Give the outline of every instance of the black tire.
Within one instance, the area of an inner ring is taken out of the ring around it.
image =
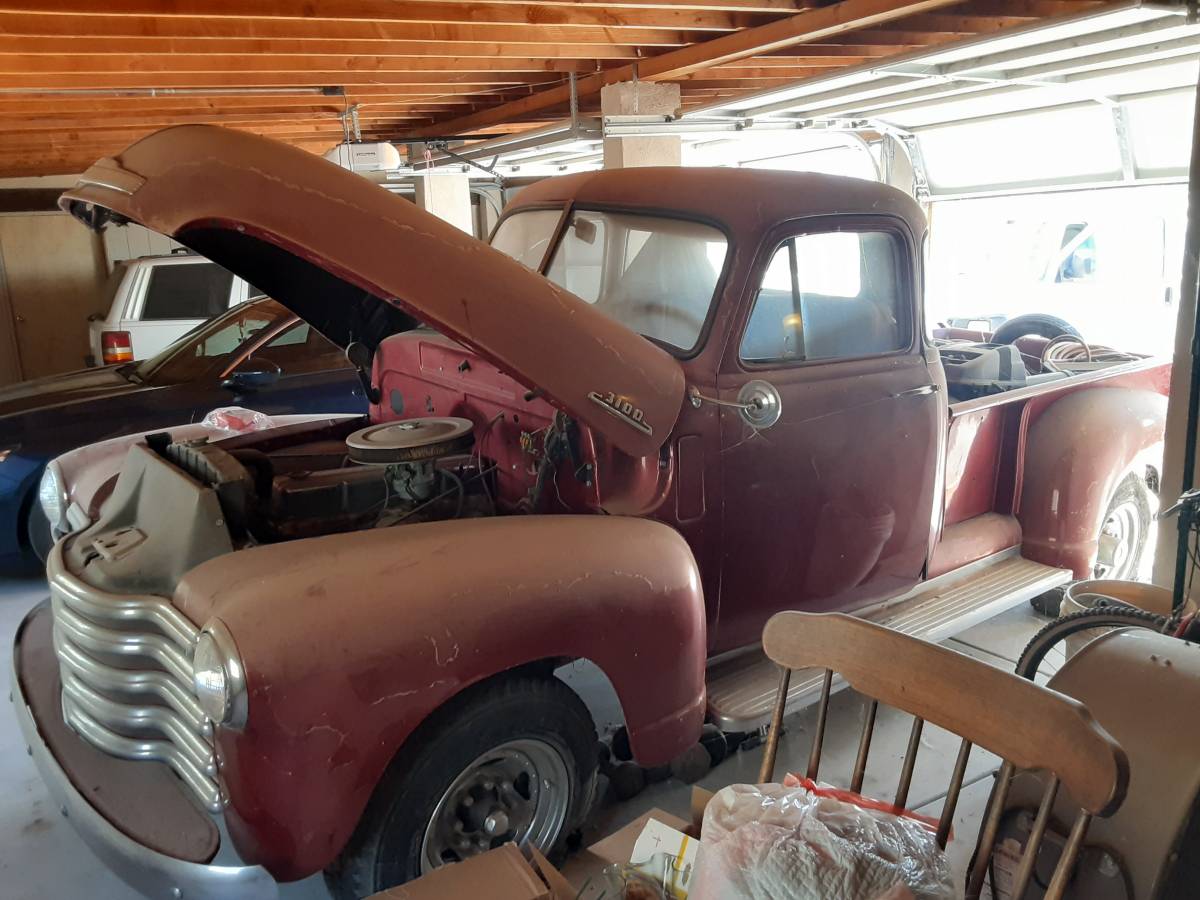
[[[569,687],[554,678],[519,675],[495,680],[470,690],[433,714],[402,748],[379,783],[355,831],[336,862],[325,872],[328,886],[335,900],[354,900],[410,880],[422,874],[423,841],[437,806],[457,780],[487,753],[515,740],[545,743],[559,753],[569,774],[566,815],[560,831],[538,848],[548,855],[555,854],[582,823],[592,802],[597,762],[597,737],[589,711]]]
[[[1168,621],[1167,617],[1125,605],[1106,605],[1069,614],[1049,623],[1037,632],[1020,654],[1015,669],[1016,675],[1033,681],[1047,656],[1058,644],[1070,636],[1086,630],[1102,627],[1120,628],[1125,627],[1141,627],[1161,631]]]
[[[1031,335],[1052,339],[1064,334],[1082,338],[1080,332],[1064,320],[1050,315],[1037,313],[1017,316],[1002,323],[994,332],[990,342],[997,344],[1010,344],[1020,337]]]

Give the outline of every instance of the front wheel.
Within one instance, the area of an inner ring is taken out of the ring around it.
[[[581,823],[591,801],[597,761],[595,728],[586,707],[568,687],[554,678],[516,676],[484,685],[436,712],[398,755],[379,784],[351,840],[325,878],[337,900],[357,898],[409,881],[444,864],[460,861],[511,841],[552,854]]]

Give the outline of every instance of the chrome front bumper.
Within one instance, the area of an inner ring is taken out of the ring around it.
[[[43,607],[39,605],[28,615],[18,630],[14,648],[11,697],[16,717],[30,755],[34,761],[54,803],[84,841],[106,866],[133,888],[150,898],[169,900],[273,900],[278,897],[278,884],[261,866],[248,866],[230,858],[230,864],[222,864],[222,858],[235,856],[222,828],[222,845],[212,863],[205,864],[186,861],[167,856],[131,839],[93,807],[74,785],[53,754],[43,737],[26,696],[18,650],[25,627]]]

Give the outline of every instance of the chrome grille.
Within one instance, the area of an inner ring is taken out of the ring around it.
[[[60,546],[53,549],[48,564],[55,648],[61,673],[63,718],[80,737],[108,754],[124,758],[158,760],[170,766],[210,811],[219,812],[225,803],[218,784],[211,725],[192,692],[192,654],[200,631],[174,608],[166,597],[110,594],[87,585],[64,569]]]

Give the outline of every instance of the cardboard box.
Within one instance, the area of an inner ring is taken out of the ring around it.
[[[695,838],[699,838],[704,808],[712,794],[695,788],[692,795],[692,819],[690,823],[661,809],[653,809],[568,859],[561,872],[548,862],[542,854],[534,849],[528,862],[516,844],[510,843],[459,863],[438,869],[412,882],[372,895],[371,900],[573,900],[589,879],[597,877],[609,864],[630,862],[636,844],[650,819]]]
[[[689,827],[689,823],[663,810],[655,808],[640,816],[621,828],[568,858],[562,866],[562,874],[573,884],[581,888],[590,880],[596,878],[609,864],[629,862],[637,839],[644,829],[647,822],[652,818],[673,828],[686,831]]]
[[[472,900],[483,898],[490,900],[557,900],[550,888],[538,875],[515,843],[509,843],[459,863],[437,869],[409,883],[372,895],[372,900]]]

